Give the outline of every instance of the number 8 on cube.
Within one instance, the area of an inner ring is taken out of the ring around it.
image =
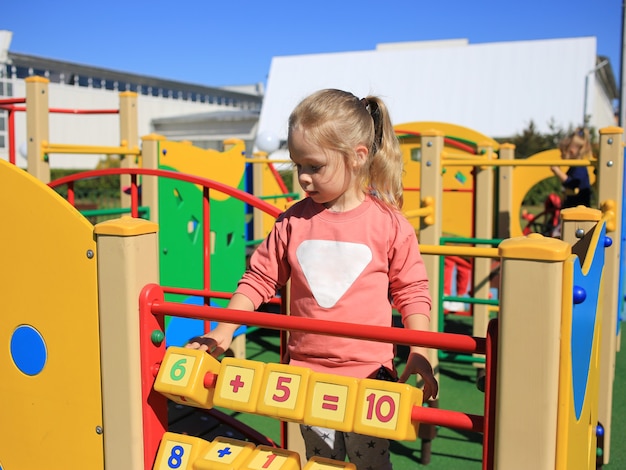
[[[163,436],[159,447],[153,468],[155,470],[191,470],[194,461],[205,451],[209,444],[208,442],[196,437],[167,432]]]

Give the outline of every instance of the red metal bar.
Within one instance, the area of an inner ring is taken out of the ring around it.
[[[49,113],[72,114],[119,114],[119,109],[101,109],[83,110],[77,109],[55,108],[49,108]]]
[[[486,341],[487,355],[486,353],[485,397],[485,403],[484,407],[485,413],[485,428],[483,438],[483,470],[493,470],[494,466],[495,423],[496,409],[496,389],[498,354],[498,319],[496,318],[490,321],[488,325]]]
[[[444,191],[442,192],[460,192],[473,193],[474,189],[454,188],[446,188],[442,190]],[[420,188],[414,187],[404,187],[403,190],[406,191],[412,191],[416,192],[420,191]]]
[[[210,234],[211,230],[210,207],[210,196],[209,189],[205,186],[203,189],[202,210],[203,216],[203,227],[202,225],[203,232],[203,287],[205,291],[210,291],[211,287],[211,239]],[[210,321],[204,321],[204,331],[205,333],[209,332],[211,328]],[[206,306],[210,305],[210,297],[204,295],[204,305]]]
[[[0,99],[0,105],[6,105],[21,104],[25,104],[26,102],[26,98],[2,98],[4,99]]]
[[[267,163],[268,167],[270,171],[274,177],[279,187],[284,194],[288,193],[288,189],[283,180],[281,175],[280,174],[276,169],[273,163]],[[286,197],[287,201],[291,201],[294,199],[291,197]]]
[[[6,105],[0,105],[0,109],[4,109],[14,111],[22,111],[22,112],[26,111],[26,107],[22,106]]]
[[[131,178],[131,216],[134,218],[139,218],[139,213],[138,209],[139,207],[139,200],[137,180],[137,175],[132,173]]]
[[[16,164],[15,143],[15,127],[14,118],[15,118],[13,110],[7,110],[8,134],[9,159],[9,162],[14,165]]]
[[[485,338],[475,337],[460,334],[419,331],[395,327],[384,327],[365,325],[359,325],[358,329],[351,323],[304,318],[267,313],[249,312],[225,308],[179,304],[171,302],[152,302],[152,313],[156,315],[173,315],[185,318],[207,319],[230,323],[264,327],[280,330],[299,331],[391,343],[409,345],[418,345],[455,352],[485,354],[486,345]]]
[[[183,288],[166,286],[162,286],[165,293],[169,294],[173,294],[191,296],[197,296],[214,298],[221,299],[228,299],[232,298],[233,292],[221,292],[209,290],[200,289]],[[277,297],[272,298],[266,303],[277,305],[281,305],[281,298]]]
[[[136,168],[107,168],[109,169],[93,170],[65,176],[47,184],[53,188],[67,184],[71,181],[104,176],[128,174],[129,175],[145,175],[165,177],[204,186],[240,200],[261,210],[272,216],[277,217],[282,211],[278,208],[250,194],[238,189],[216,181],[193,175],[167,170]]]
[[[483,433],[484,428],[484,417],[482,416],[447,410],[431,407],[426,407],[414,406],[411,411],[411,420],[426,424],[438,425],[446,427]]]
[[[158,367],[165,354],[165,340],[155,341],[157,335],[153,336],[153,332],[161,332],[160,338],[164,338],[165,327],[163,317],[157,317],[151,314],[151,303],[157,301],[163,301],[164,295],[159,285],[149,284],[142,289],[139,300],[139,313],[140,335],[139,341],[141,356],[142,409],[143,421],[144,451],[144,470],[152,469],[162,436],[167,431],[168,419],[167,400],[165,396],[155,391],[153,387]]]
[[[119,109],[97,109],[85,110],[77,109],[55,108],[49,108],[49,113],[70,114],[78,114],[82,115],[93,114],[119,114]],[[14,106],[12,105],[26,103],[26,99],[15,98],[17,99],[0,99],[0,109],[11,109],[15,111],[27,111],[27,106]]]
[[[472,154],[477,154],[476,149],[469,145],[460,142],[454,139],[444,136],[444,142],[450,146],[460,149]],[[400,130],[396,130],[395,133],[398,134],[403,134],[415,136],[420,137],[421,133],[413,131]]]
[[[75,197],[74,186],[74,182],[72,182],[68,184],[67,195],[67,201],[73,206],[75,206]]]

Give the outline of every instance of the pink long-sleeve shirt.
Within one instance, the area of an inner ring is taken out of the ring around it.
[[[292,315],[309,318],[354,323],[357,330],[359,325],[392,326],[390,295],[403,320],[410,315],[419,314],[429,316],[431,305],[427,275],[419,249],[414,229],[401,213],[389,209],[369,196],[356,208],[346,212],[333,212],[307,198],[294,205],[278,218],[270,234],[252,255],[249,268],[239,283],[237,291],[250,299],[256,308],[274,295],[291,278],[290,309]],[[374,373],[382,365],[392,369],[395,349],[393,344],[291,331],[288,346],[290,364],[309,367],[315,371],[362,378]]]

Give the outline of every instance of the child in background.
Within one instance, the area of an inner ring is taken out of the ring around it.
[[[402,156],[386,106],[378,97],[370,96],[360,99],[349,92],[328,89],[319,91],[305,99],[296,107],[289,118],[288,145],[290,156],[297,168],[299,182],[307,197],[292,206],[278,218],[270,234],[252,255],[248,269],[240,281],[228,308],[252,311],[268,300],[291,278],[290,313],[295,316],[352,323],[385,327],[392,326],[392,303],[400,313],[405,328],[428,331],[431,304],[426,273],[414,229],[401,213],[402,197]],[[317,372],[362,378],[398,379],[393,363],[396,348],[391,344],[293,331],[289,334],[288,357],[290,365],[307,367]],[[360,469],[390,469],[389,440],[303,425],[301,429],[306,446],[307,460],[315,455],[342,460],[346,457]],[[399,380],[404,383],[412,374],[420,374],[424,383],[424,400],[437,397],[438,385],[424,347],[411,347],[406,366]],[[188,347],[205,350],[217,357],[227,350],[237,325],[220,322],[215,329],[201,337],[191,339]]]
[[[588,168],[584,166],[571,166],[565,174],[558,166],[552,166],[551,169],[554,174],[560,181],[562,185],[564,194],[564,198],[561,205],[562,209],[581,205],[589,207],[591,204],[591,187],[589,177]],[[583,128],[577,128],[574,132],[563,139],[559,145],[562,158],[571,160],[588,158],[592,156],[589,134],[588,130]]]

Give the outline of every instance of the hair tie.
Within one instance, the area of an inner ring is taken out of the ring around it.
[[[370,106],[368,101],[367,98],[362,98],[360,101],[368,112],[370,112]]]

